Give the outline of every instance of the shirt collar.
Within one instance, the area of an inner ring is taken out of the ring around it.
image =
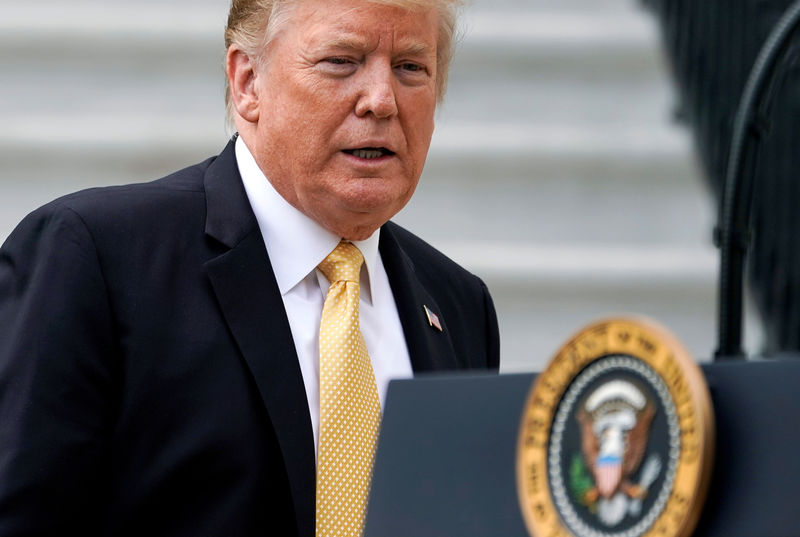
[[[326,229],[287,202],[275,189],[258,166],[240,135],[235,142],[236,159],[247,195],[257,220],[281,294],[285,295],[317,267],[338,244],[341,238]],[[371,301],[369,274],[376,274],[379,253],[378,249],[380,228],[366,240],[353,242],[364,255],[366,271],[362,270],[362,294]]]

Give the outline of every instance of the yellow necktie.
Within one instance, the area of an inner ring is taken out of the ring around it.
[[[320,431],[317,467],[316,516],[316,537],[359,537],[362,533],[380,416],[380,405],[373,370],[359,325],[359,276],[364,257],[355,245],[342,241],[318,267],[331,284],[324,304],[320,327]]]

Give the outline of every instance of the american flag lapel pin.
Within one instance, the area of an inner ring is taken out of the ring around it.
[[[431,327],[435,327],[438,331],[442,332],[443,330],[440,322],[438,316],[425,305],[423,305],[424,310],[428,321]]]

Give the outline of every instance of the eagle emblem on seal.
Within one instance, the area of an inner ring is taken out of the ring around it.
[[[571,472],[572,491],[577,500],[593,512],[604,526],[611,527],[617,525],[627,516],[638,516],[649,488],[658,476],[661,468],[660,458],[656,455],[650,455],[636,481],[634,480],[646,453],[649,434],[656,407],[643,390],[630,380],[615,379],[604,383],[593,390],[579,407],[576,418],[580,426],[582,455],[574,457]]]

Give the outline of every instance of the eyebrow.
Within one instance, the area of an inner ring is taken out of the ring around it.
[[[367,46],[366,41],[356,36],[341,36],[323,42],[318,45],[320,49],[339,49],[355,51],[359,51],[364,50]],[[434,54],[434,49],[426,43],[420,42],[414,42],[399,48],[399,54],[405,55]]]

